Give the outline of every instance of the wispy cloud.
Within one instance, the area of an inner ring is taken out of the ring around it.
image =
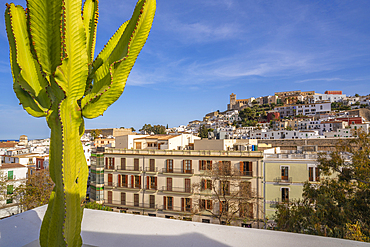
[[[362,81],[366,79],[358,78],[349,79],[339,78],[311,78],[313,79],[308,79],[296,81],[296,83],[302,83],[316,81],[328,81],[326,82],[335,81]]]

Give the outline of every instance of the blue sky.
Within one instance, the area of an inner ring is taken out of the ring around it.
[[[92,120],[86,120],[86,128],[133,127],[138,130],[146,123],[168,125],[172,127],[187,123],[192,120],[201,119],[206,113],[217,110],[225,110],[231,93],[236,93],[238,98],[245,98],[271,95],[275,92],[290,90],[314,90],[321,93],[327,90],[341,90],[348,95],[366,95],[370,93],[370,1],[365,0],[347,1],[300,1],[198,0],[157,0],[157,10],[151,33],[128,79],[126,88],[121,98],[106,111],[103,116]],[[12,81],[9,63],[8,45],[3,17],[0,22],[0,139],[14,139],[25,133],[30,138],[44,138],[50,136],[44,118],[38,119],[29,116],[21,107],[12,89]],[[119,26],[131,16],[136,0],[100,0],[100,17],[98,27],[96,54],[100,51],[106,42]],[[0,0],[0,12],[4,13],[6,1]],[[15,3],[25,6],[25,1],[16,0]]]

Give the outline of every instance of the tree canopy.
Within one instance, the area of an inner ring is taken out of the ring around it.
[[[152,126],[151,124],[144,124],[144,125],[140,130],[140,131],[144,131],[149,134],[153,133],[156,134],[166,134],[166,127],[161,125],[156,125]]]

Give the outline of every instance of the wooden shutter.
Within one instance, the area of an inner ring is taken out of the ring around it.
[[[108,169],[108,157],[106,157],[105,160],[105,168]]]
[[[189,199],[190,209],[192,209],[192,199],[191,198]]]
[[[112,204],[112,191],[108,191],[108,203],[111,204]]]
[[[190,174],[192,170],[192,160],[190,160]]]
[[[250,176],[253,176],[253,162],[249,162],[248,166],[249,164],[249,172]]]
[[[128,175],[125,175],[125,179],[126,187],[128,187]]]
[[[186,173],[185,170],[185,160],[183,160],[182,163],[182,172],[185,173]]]
[[[210,161],[210,170],[212,170],[212,161]]]
[[[155,177],[155,189],[157,189],[157,177]]]
[[[317,166],[315,169],[315,178],[316,176],[315,180],[318,181],[320,180],[319,168]]]
[[[121,158],[121,170],[125,170],[126,168],[126,158]]]
[[[222,166],[222,161],[217,162],[220,164],[218,164],[219,168],[219,174],[222,174],[223,167]]]
[[[112,174],[108,174],[108,186],[112,186]]]
[[[213,209],[212,200],[209,200],[209,208],[208,209],[212,210]]]
[[[139,176],[139,184],[138,188],[141,188],[141,176]]]
[[[115,158],[113,156],[112,161],[112,169],[115,169]]]
[[[118,187],[121,187],[121,176],[122,175],[118,174]]]
[[[181,198],[181,211],[184,211],[184,207],[185,203],[184,202],[184,198]]]
[[[121,204],[124,205],[126,204],[126,193],[122,192],[121,193]]]
[[[166,163],[166,172],[170,171],[169,170],[169,160],[167,158]]]
[[[134,175],[131,175],[131,187],[134,188]]]
[[[167,209],[166,200],[166,196],[164,196],[163,199],[163,209],[166,210]]]
[[[203,161],[199,160],[199,171],[202,170],[202,162]]]
[[[167,191],[172,191],[172,178],[167,178]]]
[[[244,169],[243,164],[244,166],[243,161],[240,161],[240,171],[241,175],[244,175]]]
[[[147,189],[150,189],[150,178],[151,177],[147,176]]]
[[[222,214],[222,201],[220,201],[219,204],[219,214]]]

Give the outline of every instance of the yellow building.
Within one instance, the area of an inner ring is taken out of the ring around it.
[[[319,179],[319,175],[317,165],[317,152],[297,153],[280,153],[278,147],[275,153],[269,153],[265,151],[264,158],[264,174],[265,178],[264,182],[264,204],[266,219],[272,220],[276,210],[276,204],[286,201],[298,199],[302,199],[303,186],[306,181],[313,183],[317,183]]]

